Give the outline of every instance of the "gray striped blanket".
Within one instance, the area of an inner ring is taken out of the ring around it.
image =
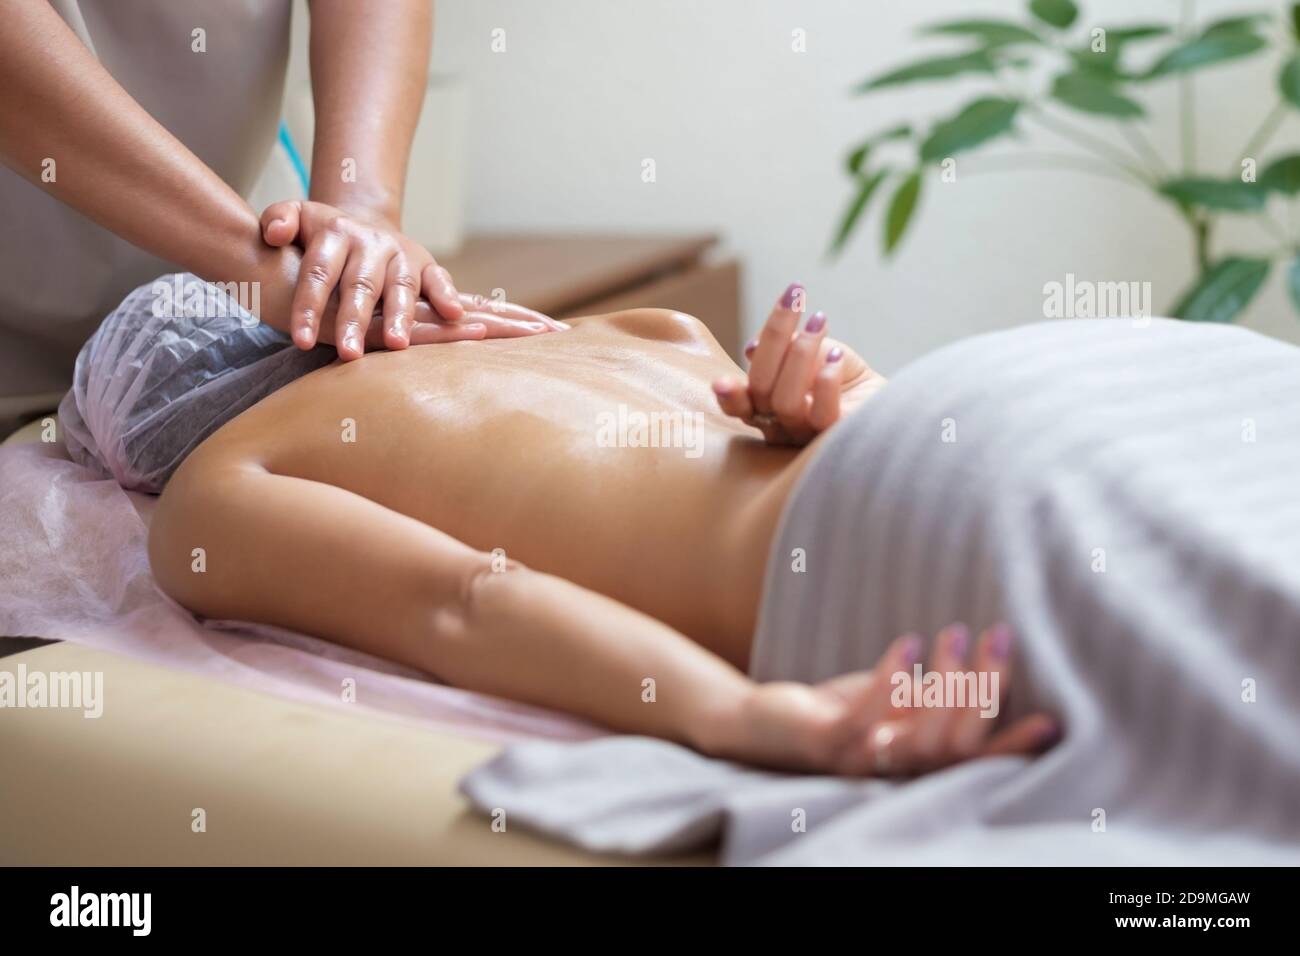
[[[910,631],[930,634],[957,619],[978,627],[1006,619],[1019,637],[1010,715],[1043,708],[1061,716],[1064,740],[1044,757],[981,759],[902,784],[760,773],[721,763],[661,741],[617,736],[583,744],[519,744],[468,777],[462,788],[479,807],[506,809],[508,818],[593,849],[649,854],[684,849],[721,837],[725,862],[815,864],[1300,863],[1300,349],[1236,328],[1146,319],[1041,323],[954,343],[907,366],[872,403],[830,434],[790,498],[770,557],[752,668],[755,678],[814,680],[873,665],[889,639]]]

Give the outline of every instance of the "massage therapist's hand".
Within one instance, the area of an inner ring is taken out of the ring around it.
[[[332,341],[344,361],[359,357],[367,347],[404,348],[429,334],[415,323],[432,320],[444,328],[437,341],[448,341],[449,327],[462,322],[484,325],[483,335],[460,335],[460,339],[534,334],[566,327],[542,315],[507,304],[493,304],[487,311],[478,307],[483,300],[458,293],[449,275],[425,248],[382,219],[353,215],[325,203],[292,200],[272,204],[261,214],[263,239],[274,248],[295,244],[304,250],[298,282],[289,310],[288,333],[299,348],[311,348],[319,341]],[[380,336],[372,334],[372,319],[378,307],[383,322]],[[432,305],[434,315],[418,308],[422,300]],[[331,302],[337,305],[332,318],[329,313]]]
[[[806,294],[798,283],[790,285],[771,313],[759,336],[747,345],[745,352],[751,364],[748,379],[723,378],[713,384],[721,410],[761,430],[768,444],[802,446],[836,423],[844,415],[854,410],[885,385],[886,380],[872,370],[862,358],[844,344],[827,338],[827,320],[823,312],[816,312],[800,327]]]
[[[480,297],[460,293],[459,297],[464,313],[460,322],[446,322],[424,298],[416,300],[412,310],[413,321],[409,324],[407,340],[411,346],[481,339],[529,336],[568,326],[539,313],[508,302],[487,301]],[[259,318],[268,325],[290,335],[290,315],[298,290],[303,259],[297,247],[266,249],[251,275],[260,287]],[[317,341],[324,345],[335,345],[337,296],[331,296],[322,314]],[[379,320],[381,314],[375,311],[367,324],[363,342],[366,352],[381,349],[387,346],[386,333]]]

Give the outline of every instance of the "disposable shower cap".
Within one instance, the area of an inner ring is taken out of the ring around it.
[[[279,388],[337,358],[333,348],[297,349],[286,336],[259,321],[222,288],[187,274],[168,275],[136,289],[107,317],[81,351],[75,364],[74,383],[58,409],[65,443],[73,460],[116,479],[125,489],[157,494],[188,454],[219,427]]]

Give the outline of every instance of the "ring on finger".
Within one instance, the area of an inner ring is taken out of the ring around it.
[[[892,746],[897,735],[896,729],[888,724],[879,727],[871,733],[870,742],[870,748],[874,773],[879,776],[888,776],[893,769]]]

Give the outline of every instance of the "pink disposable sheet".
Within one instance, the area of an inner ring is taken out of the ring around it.
[[[148,525],[156,498],[123,490],[117,483],[70,461],[60,443],[11,445],[0,449],[0,635],[39,637],[71,641],[288,698],[341,707],[358,707],[480,738],[505,741],[536,737],[577,740],[601,735],[596,727],[557,713],[438,684],[418,672],[328,642],[279,629],[236,622],[200,621],[158,591],[149,569],[146,547]]]

